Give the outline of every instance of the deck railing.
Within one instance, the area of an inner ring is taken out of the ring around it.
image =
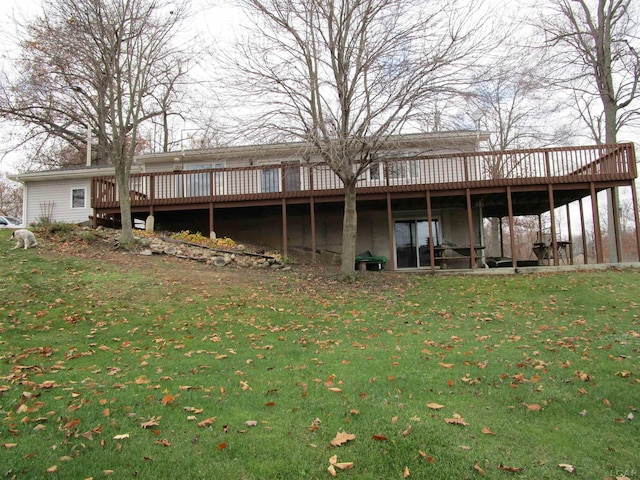
[[[357,187],[361,191],[383,191],[429,189],[434,190],[467,187],[545,183],[561,183],[626,180],[636,177],[635,153],[633,144],[614,145],[464,153],[381,159],[369,165],[360,176]],[[221,201],[235,201],[330,195],[343,191],[342,181],[325,163],[286,162],[281,164],[235,168],[220,168],[137,174],[130,175],[131,206],[151,206],[188,204]],[[92,178],[92,208],[113,208],[119,205],[115,175]]]

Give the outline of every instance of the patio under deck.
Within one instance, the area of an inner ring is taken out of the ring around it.
[[[384,159],[371,166],[362,174],[357,187],[358,202],[386,202],[389,228],[389,238],[393,238],[392,204],[396,201],[414,199],[422,203],[430,223],[433,203],[458,204],[468,212],[469,246],[474,244],[472,206],[482,204],[483,218],[508,218],[511,232],[515,216],[538,215],[549,212],[551,216],[551,247],[554,264],[558,264],[558,241],[555,230],[554,210],[580,200],[580,223],[584,234],[583,199],[590,198],[596,251],[596,263],[604,263],[597,197],[597,192],[618,187],[630,187],[633,198],[637,249],[640,253],[640,243],[637,226],[639,222],[635,187],[636,161],[633,144],[488,152],[477,152]],[[310,213],[311,249],[315,258],[315,209],[318,204],[341,203],[345,197],[341,182],[325,163],[288,162],[273,165],[135,174],[130,179],[131,212],[154,215],[158,212],[208,210],[210,232],[214,230],[214,212],[219,209],[275,206],[282,211],[282,251],[287,255],[287,206],[307,205]],[[94,219],[118,217],[119,213],[118,191],[114,175],[92,178],[92,204]],[[470,249],[470,265],[476,265],[476,250]],[[615,243],[620,244],[620,233],[614,224]],[[511,252],[516,251],[512,235]],[[389,258],[394,258],[392,245]],[[437,267],[432,259],[431,268]]]

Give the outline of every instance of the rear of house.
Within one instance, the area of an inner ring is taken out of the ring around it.
[[[516,252],[513,218],[522,215],[551,216],[547,244],[540,246],[554,263],[561,259],[559,247],[576,250],[571,238],[560,238],[554,212],[573,203],[590,199],[591,215],[579,218],[582,231],[591,230],[597,243],[593,261],[603,263],[602,235],[599,229],[597,192],[616,187],[627,187],[635,195],[635,153],[632,145],[566,148],[503,152],[476,152],[477,144],[487,136],[473,131],[394,136],[369,166],[358,182],[358,251],[387,256],[386,269],[415,269],[474,268],[488,265],[487,257],[504,256],[504,251]],[[337,176],[301,143],[233,147],[143,155],[135,158],[130,185],[133,217],[142,220],[153,214],[157,229],[211,232],[242,241],[281,248],[285,254],[292,249],[308,253],[312,258],[340,253],[344,192]],[[69,171],[32,173],[15,176],[25,184],[25,220],[30,223],[40,218],[73,222],[115,221],[119,218],[117,187],[112,170],[87,167]],[[483,223],[488,218],[500,219],[508,233],[501,232],[500,251],[487,252]],[[535,245],[528,246],[529,257],[533,254]],[[574,255],[565,255],[565,262],[571,262]],[[574,228],[563,229],[570,235]]]

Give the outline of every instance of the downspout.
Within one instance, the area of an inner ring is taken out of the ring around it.
[[[28,211],[27,213],[28,205],[28,188],[26,183],[23,183],[23,206],[22,219],[22,223],[25,227],[28,226]]]

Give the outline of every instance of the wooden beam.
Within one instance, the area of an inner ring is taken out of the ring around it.
[[[433,222],[432,207],[430,190],[427,189],[426,192],[427,217],[428,222],[429,236],[430,240],[429,244],[430,264],[430,268],[433,272],[435,269],[435,256],[434,239],[432,223]]]
[[[594,238],[596,250],[596,263],[603,263],[602,237],[601,236],[600,219],[598,210],[598,206],[597,193],[595,188],[595,184],[591,181],[590,187],[591,195],[592,211],[592,215],[594,227]]]
[[[389,262],[392,272],[396,270],[395,254],[394,245],[394,237],[393,220],[392,209],[391,196],[388,191],[386,196],[387,216],[388,229],[389,245],[389,252],[390,254],[389,258]]]
[[[585,225],[584,212],[583,199],[580,199],[579,202],[580,207],[581,229],[583,249],[583,260],[584,264],[588,264],[588,249],[586,231]]]
[[[640,221],[640,215],[638,209],[638,201],[636,189],[635,181],[634,179],[631,183],[632,198],[634,211],[635,232],[636,240],[636,245],[638,258],[640,261],[640,233],[639,229]]]
[[[312,264],[315,264],[317,255],[316,251],[317,247],[316,238],[316,230],[315,207],[315,202],[313,197],[310,197],[310,211],[311,233],[312,260]]]
[[[514,269],[517,268],[517,259],[515,241],[514,228],[513,207],[512,203],[511,190],[510,186],[507,186],[507,199],[509,219],[510,240],[512,261],[512,265]]]
[[[288,235],[287,214],[287,210],[286,199],[282,198],[282,236],[283,234],[282,244],[283,256],[288,256]]]
[[[469,239],[470,251],[470,268],[472,269],[476,268],[475,240],[475,237],[473,227],[473,218],[471,198],[470,189],[467,188],[466,191],[467,216],[468,226]]]
[[[551,243],[553,259],[554,266],[559,266],[558,250],[557,245],[557,237],[555,217],[555,208],[553,190],[553,186],[550,184],[548,184],[549,208],[550,213],[551,231]]]

